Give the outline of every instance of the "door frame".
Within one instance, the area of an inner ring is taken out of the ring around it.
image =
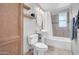
[[[19,14],[18,19],[19,23],[18,21],[18,35],[20,36],[18,44],[19,48],[19,54],[22,55],[23,55],[23,3],[19,3],[19,7],[18,10]]]

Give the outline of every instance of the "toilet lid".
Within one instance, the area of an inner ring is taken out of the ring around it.
[[[36,47],[41,48],[48,48],[48,46],[46,44],[38,42],[38,43],[35,44]]]

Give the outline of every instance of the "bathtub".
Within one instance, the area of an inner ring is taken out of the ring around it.
[[[48,38],[46,40],[46,44],[50,46],[58,48],[62,48],[66,49],[71,50],[71,42],[70,38],[60,37],[52,36],[54,37]]]

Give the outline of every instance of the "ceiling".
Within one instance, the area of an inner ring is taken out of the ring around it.
[[[54,14],[55,14],[63,10],[67,10],[66,9],[68,10],[69,6],[70,8],[71,3],[28,3],[32,8],[32,9],[36,7],[40,7],[43,11],[49,11]],[[27,3],[26,2],[26,4],[27,4]]]
[[[72,3],[39,3],[40,6],[43,10],[48,11],[52,11],[62,8],[67,7]]]
[[[40,7],[45,11],[52,11],[62,8],[66,8],[70,5],[72,4],[70,3],[26,3],[24,4],[28,4],[32,7],[36,7],[39,6]]]

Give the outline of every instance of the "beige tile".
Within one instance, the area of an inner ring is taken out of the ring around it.
[[[65,49],[61,48],[57,48],[49,46],[49,48],[46,54],[47,55],[71,55],[72,54],[70,50]]]

